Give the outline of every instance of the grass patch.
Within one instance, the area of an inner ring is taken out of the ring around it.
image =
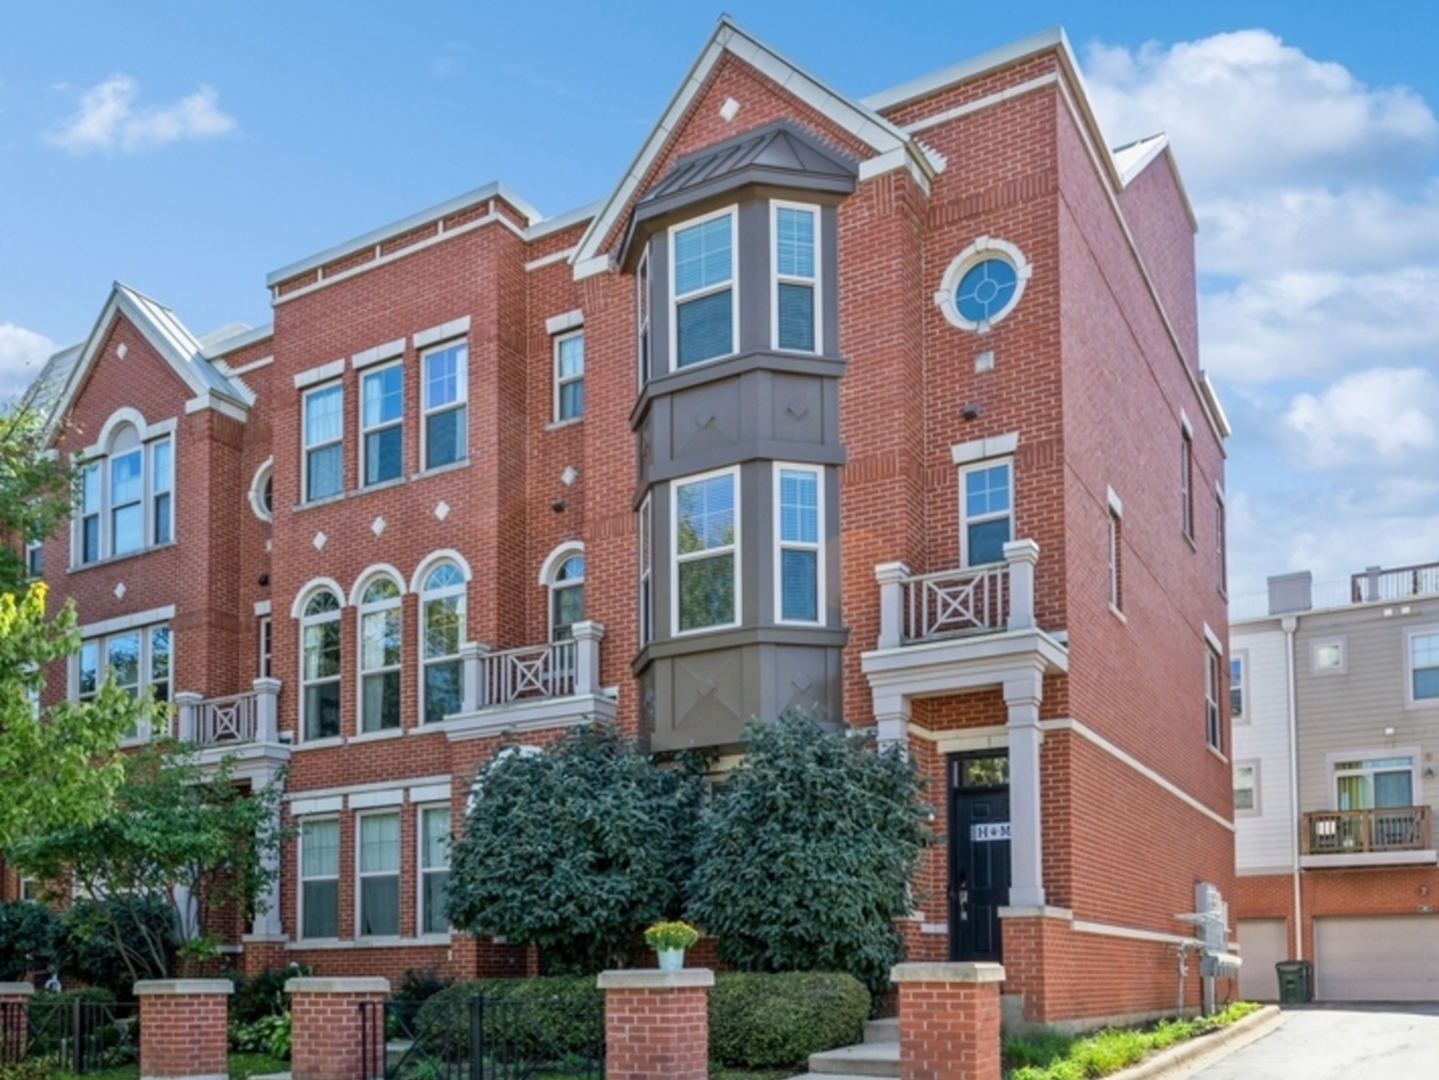
[[[730,1069],[722,1067],[715,1063],[711,1063],[709,1073],[709,1080],[785,1080],[796,1075],[796,1069],[763,1069],[759,1070],[745,1069]]]
[[[228,1058],[228,1071],[230,1080],[246,1080],[257,1075],[290,1071],[289,1062],[261,1054],[231,1054]],[[103,1070],[87,1073],[82,1076],[59,1070],[49,1073],[52,1080],[139,1080],[139,1067],[136,1062]]]
[[[1006,1038],[1003,1045],[1003,1058],[1006,1080],[1096,1080],[1137,1064],[1151,1054],[1181,1042],[1227,1026],[1259,1009],[1259,1004],[1239,1001],[1212,1016],[1185,1020],[1165,1020],[1141,1029],[1108,1029],[1077,1036],[1055,1031],[1044,1031],[1032,1036]]]

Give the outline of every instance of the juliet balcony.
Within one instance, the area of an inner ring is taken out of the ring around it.
[[[1431,808],[1426,806],[1311,812],[1303,814],[1300,829],[1300,863],[1303,868],[1312,869],[1391,865],[1435,865],[1439,858],[1434,846]]]

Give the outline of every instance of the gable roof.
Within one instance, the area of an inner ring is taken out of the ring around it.
[[[583,235],[571,259],[576,279],[607,270],[610,256],[599,249],[632,200],[653,163],[659,157],[714,68],[727,53],[735,56],[817,111],[871,149],[883,165],[868,174],[905,166],[926,187],[937,170],[917,140],[864,104],[826,85],[742,30],[727,15],[721,17],[713,33],[621,179]],[[862,180],[868,173],[862,164],[860,175]]]
[[[219,371],[204,355],[200,343],[170,310],[159,302],[117,281],[85,342],[53,357],[46,369],[58,365],[50,380],[54,384],[64,364],[69,364],[49,418],[51,433],[59,420],[69,411],[95,362],[108,332],[116,317],[122,313],[185,383],[200,402],[199,408],[218,407],[243,419],[252,399],[246,391]]]

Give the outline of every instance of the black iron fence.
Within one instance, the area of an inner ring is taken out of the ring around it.
[[[524,1002],[474,995],[463,1009],[425,1010],[403,1002],[361,1003],[362,1075],[387,1080],[604,1080],[603,1046],[567,1046],[548,1031]]]
[[[53,1062],[59,1070],[79,1075],[98,1072],[138,1061],[138,1006],[133,1003],[110,1003],[72,999],[32,1000],[25,1002],[0,1002],[0,1063],[9,1064],[28,1058],[44,1058]]]

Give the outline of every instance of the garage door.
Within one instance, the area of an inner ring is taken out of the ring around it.
[[[1377,916],[1315,919],[1315,964],[1316,1000],[1323,1001],[1410,1001],[1439,999],[1439,916]]]
[[[1239,994],[1245,1000],[1271,1002],[1279,999],[1275,964],[1289,957],[1285,919],[1240,919],[1237,923],[1237,933],[1242,961],[1239,976]]]

